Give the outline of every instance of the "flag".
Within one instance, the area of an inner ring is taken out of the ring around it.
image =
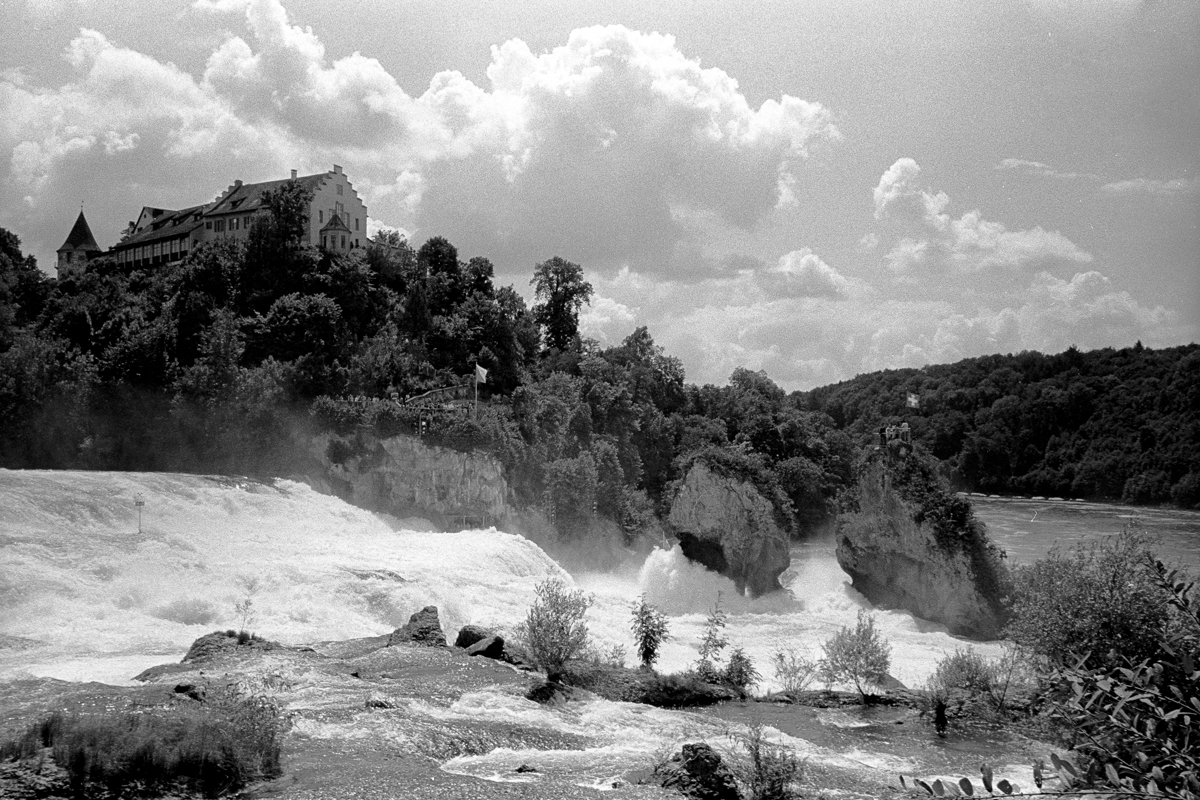
[[[476,383],[487,383],[487,378],[488,370],[477,364],[475,367],[475,373]]]
[[[907,399],[906,403],[907,407],[914,408],[919,408],[919,395],[912,393],[907,393]]]

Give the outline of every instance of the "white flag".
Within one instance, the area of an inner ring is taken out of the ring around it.
[[[487,383],[487,378],[488,370],[477,364],[475,367],[475,375],[477,383]]]
[[[919,408],[919,395],[912,393],[907,393],[907,407],[914,408]]]

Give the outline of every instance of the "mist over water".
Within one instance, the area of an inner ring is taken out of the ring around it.
[[[587,621],[599,651],[622,644],[634,663],[629,607],[640,594],[669,615],[671,639],[663,646],[658,668],[669,673],[693,665],[706,616],[720,595],[731,646],[743,646],[765,679],[758,691],[775,689],[769,664],[773,652],[790,649],[815,658],[823,641],[870,605],[850,587],[834,558],[832,541],[796,546],[791,569],[782,576],[787,591],[755,600],[739,596],[730,580],[689,562],[678,550],[655,549],[638,568],[615,573],[568,573],[531,541],[493,529],[451,533],[411,532],[389,517],[362,510],[291,481],[262,483],[187,475],[0,470],[0,680],[29,675],[123,683],[146,666],[179,659],[194,639],[215,629],[246,627],[287,645],[390,633],[423,605],[437,605],[449,638],[466,622],[511,632],[522,619],[540,581],[555,575],[595,596]],[[909,686],[921,685],[941,655],[967,643],[904,612],[877,611],[876,622],[892,645],[893,674]],[[134,499],[145,498],[140,534]],[[236,604],[250,600],[249,619],[243,619]],[[998,653],[998,645],[975,645],[987,655]]]

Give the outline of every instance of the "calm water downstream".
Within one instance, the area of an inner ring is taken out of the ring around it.
[[[970,495],[977,516],[987,524],[989,534],[1006,551],[1011,562],[1025,565],[1043,557],[1056,545],[1066,549],[1076,544],[1119,533],[1127,526],[1134,525],[1154,541],[1154,550],[1165,563],[1187,566],[1192,572],[1200,572],[1200,512],[1158,508],[1140,508],[1118,505],[1057,500],[1002,498]]]

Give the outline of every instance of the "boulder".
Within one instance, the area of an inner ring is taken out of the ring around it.
[[[882,447],[867,460],[858,480],[860,513],[845,515],[839,520],[836,553],[839,564],[852,580],[852,586],[872,603],[883,608],[906,610],[923,619],[945,625],[952,634],[982,640],[997,639],[1008,616],[1002,599],[1009,579],[1002,552],[989,541],[982,523],[974,519],[968,501],[951,494],[937,475],[932,459],[918,450],[902,453]]]
[[[457,635],[454,645],[456,647],[465,649],[486,638],[493,636],[494,632],[480,626],[472,625],[469,624],[462,627]]]
[[[446,646],[447,642],[441,626],[437,607],[430,605],[411,615],[409,621],[403,626],[395,630],[388,639],[388,647],[401,643],[412,643],[430,646]]]
[[[477,642],[466,649],[467,656],[480,656],[496,660],[503,660],[505,652],[505,642],[502,636],[497,635],[488,637]]]
[[[281,647],[278,643],[259,638],[249,633],[238,633],[231,630],[214,632],[198,638],[192,644],[182,660],[184,663],[208,660],[221,655],[246,653],[256,650],[269,650]]]
[[[790,565],[788,534],[781,525],[773,505],[749,482],[719,474],[702,461],[697,461],[688,472],[672,503],[668,521],[679,539],[681,550],[688,558],[732,579],[740,591],[759,596],[781,588],[778,578]]]
[[[733,773],[723,762],[720,756],[706,743],[683,744],[682,750],[665,763],[655,768],[654,780],[665,788],[674,789],[695,800],[741,800]]]

